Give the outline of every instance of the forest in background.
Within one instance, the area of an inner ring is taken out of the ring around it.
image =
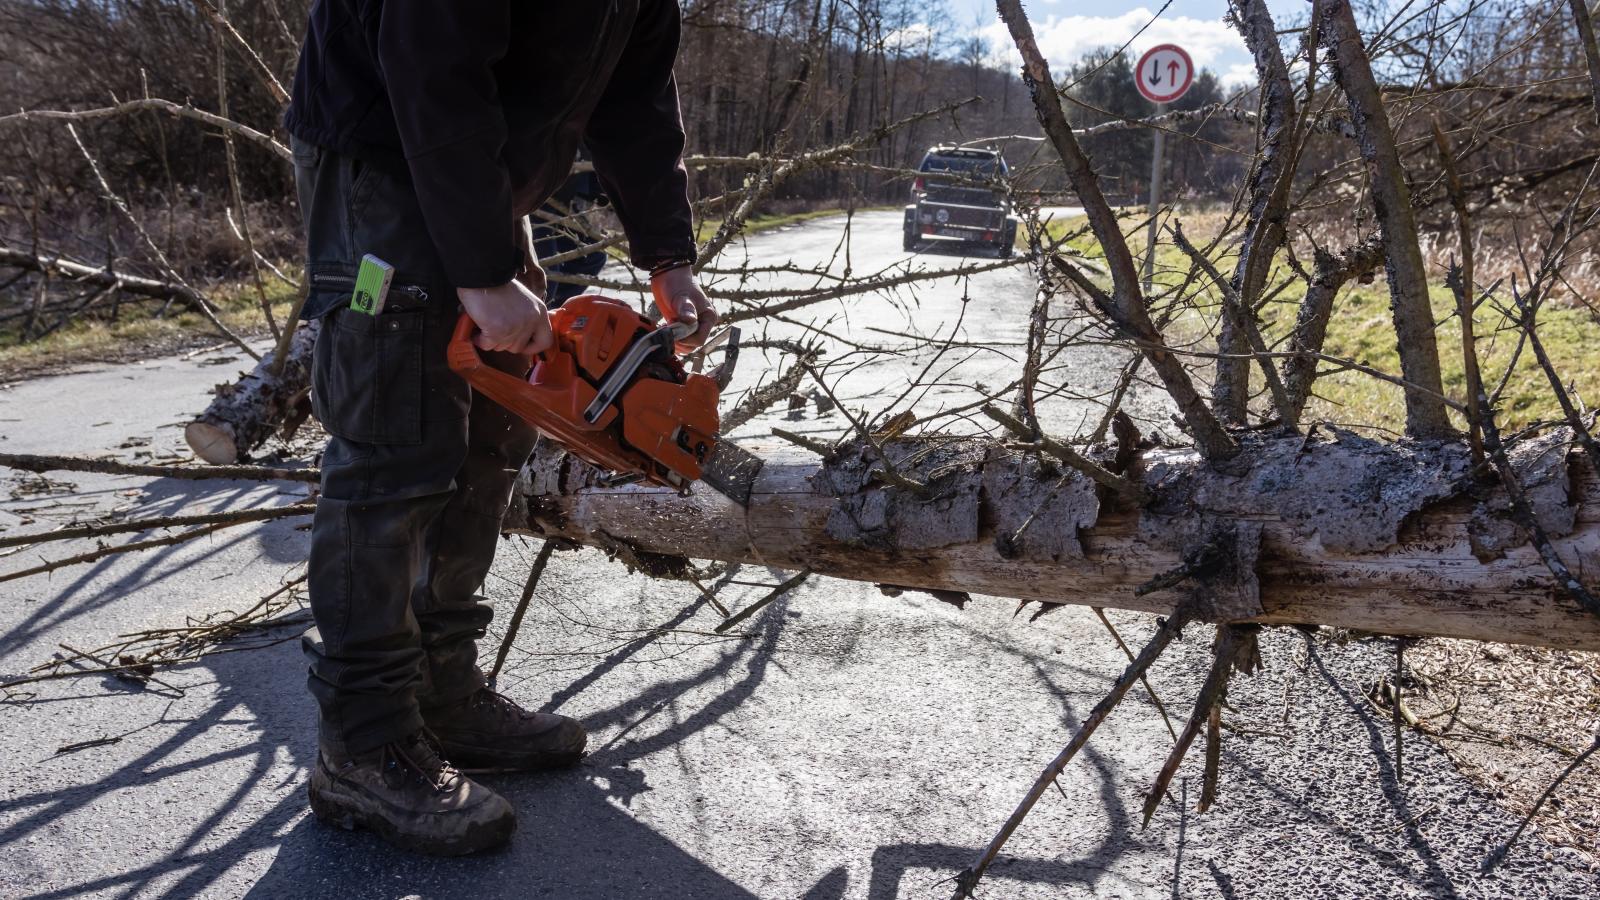
[[[1061,175],[1034,164],[1040,130],[1025,87],[1015,71],[1002,67],[971,26],[954,21],[943,2],[804,0],[694,0],[684,4],[679,79],[689,153],[720,157],[803,153],[881,130],[882,138],[855,155],[859,163],[893,169],[914,167],[929,144],[1021,135],[1032,141],[1001,141],[1030,191],[1064,189]],[[247,275],[238,227],[250,226],[257,251],[277,262],[293,262],[299,249],[291,167],[258,141],[234,140],[224,148],[224,131],[153,110],[77,123],[83,150],[63,127],[10,126],[0,144],[0,241],[7,245],[99,264],[115,259],[153,276],[140,241],[119,211],[109,208],[85,150],[167,257],[186,275],[204,279]],[[228,5],[222,0],[0,0],[0,100],[8,110],[87,110],[152,96],[210,112],[281,139],[282,90],[290,85],[310,0],[276,0]],[[867,168],[810,172],[791,179],[765,203],[772,211],[902,202],[909,178]],[[1151,108],[1133,92],[1129,61],[1110,46],[1083,61],[1079,88],[1089,106],[1076,108],[1075,121],[1084,125],[1147,115]],[[1243,175],[1243,161],[1227,166],[1208,145],[1187,143],[1169,150],[1179,196],[1226,198]],[[1103,157],[1109,186],[1131,203],[1142,198],[1148,181],[1150,138],[1142,132],[1086,140],[1091,153]],[[694,172],[694,194],[711,198],[737,187],[744,172],[702,168]],[[1176,108],[1193,109],[1227,100],[1208,71]],[[1208,141],[1248,140],[1248,132],[1213,124],[1203,131]],[[889,128],[910,115],[959,103],[951,113]],[[9,285],[10,302],[26,299],[30,282]],[[231,183],[227,154],[234,153],[238,187]],[[217,24],[224,19],[243,41],[232,40]]]
[[[83,268],[193,284],[195,292],[257,278],[260,293],[292,294],[300,239],[281,118],[311,0],[0,0],[0,100],[9,112],[0,122],[0,345],[26,342],[72,323],[171,309],[171,293],[118,290],[106,298],[42,276],[38,260],[64,258]],[[986,42],[976,24],[957,21],[945,3],[901,0],[688,0],[678,69],[689,154],[721,160],[777,160],[850,144],[846,159],[790,172],[748,212],[758,215],[903,202],[911,168],[930,143],[998,138],[1016,173],[1009,185],[1019,203],[1074,204],[1066,176],[1049,159],[1029,94],[1009,49]],[[1583,51],[1559,4],[1480,0],[1445,4],[1358,3],[1358,14],[1374,29],[1373,57],[1409,173],[1426,250],[1442,267],[1460,242],[1431,130],[1469,138],[1457,172],[1467,201],[1497,210],[1475,225],[1494,234],[1479,263],[1502,275],[1517,261],[1518,229],[1536,226],[1571,195],[1597,151],[1572,124],[1585,114]],[[1225,207],[1243,195],[1259,148],[1257,120],[1263,97],[1254,84],[1229,88],[1204,71],[1166,120],[1170,203]],[[1148,194],[1152,109],[1132,87],[1130,51],[1107,45],[1061,74],[1066,113],[1112,204],[1133,211]],[[1353,243],[1373,231],[1351,146],[1352,124],[1335,85],[1312,78],[1302,108],[1309,130],[1296,160],[1294,256],[1309,272],[1321,248]],[[695,167],[691,186],[708,229],[737,205],[752,164]],[[1594,277],[1595,262],[1579,259],[1568,272],[1568,284]],[[1281,38],[1293,39],[1308,27],[1303,14],[1279,24]],[[1563,283],[1557,303],[1592,302]]]

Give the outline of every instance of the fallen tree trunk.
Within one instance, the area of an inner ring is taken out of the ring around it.
[[[647,487],[597,487],[595,470],[557,452],[538,454],[523,471],[506,528],[596,545],[642,565],[657,555],[736,561],[898,586],[966,591],[1038,601],[1167,613],[1187,598],[1213,621],[1315,624],[1386,633],[1445,636],[1600,651],[1600,622],[1560,589],[1511,519],[1501,490],[1471,467],[1467,447],[1461,442],[1380,443],[1341,432],[1333,438],[1251,439],[1238,459],[1222,467],[1207,466],[1192,449],[1148,448],[1137,453],[1126,473],[1146,491],[1141,506],[1101,493],[1086,476],[974,439],[900,440],[884,449],[898,475],[928,486],[920,493],[884,484],[872,474],[881,463],[855,445],[824,461],[790,451],[768,457],[747,511],[701,486],[690,497]],[[1556,438],[1524,444],[1516,459],[1540,519],[1573,571],[1592,574],[1600,565],[1600,486],[1585,462]]]
[[[299,324],[291,340],[285,364],[279,372],[276,351],[268,352],[250,372],[236,382],[218,385],[207,409],[185,428],[185,439],[197,457],[213,465],[229,465],[239,461],[280,430],[289,433],[310,413],[309,399],[311,358],[320,321],[315,320]]]
[[[78,283],[123,291],[127,293],[159,299],[175,298],[193,302],[200,296],[186,286],[172,282],[117,272],[108,267],[97,267],[51,254],[40,255],[20,248],[0,246],[0,267],[12,267]]]

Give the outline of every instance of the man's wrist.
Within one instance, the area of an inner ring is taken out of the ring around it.
[[[650,268],[649,273],[652,278],[672,270],[694,265],[695,260],[692,258],[678,258],[666,260],[657,263]]]

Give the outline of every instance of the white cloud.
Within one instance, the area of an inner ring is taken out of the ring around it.
[[[1118,47],[1132,38],[1129,52],[1136,55],[1157,44],[1174,43],[1184,47],[1198,67],[1217,71],[1221,64],[1228,63],[1226,78],[1235,79],[1240,67],[1231,63],[1246,52],[1242,40],[1236,31],[1220,19],[1199,19],[1185,16],[1160,18],[1151,23],[1154,10],[1140,6],[1116,16],[1050,16],[1033,22],[1035,37],[1053,70],[1059,72],[1076,63],[1088,52],[1105,47]],[[1013,69],[1020,65],[1020,58],[1003,23],[996,21],[980,31],[990,48],[995,63]]]
[[[1256,86],[1258,79],[1257,71],[1253,63],[1235,63],[1224,71],[1217,74],[1225,90],[1233,90],[1241,88],[1252,88]]]
[[[914,54],[925,49],[931,49],[936,36],[930,24],[918,22],[894,31],[887,35],[884,40],[885,47],[892,51],[898,50],[904,53]]]

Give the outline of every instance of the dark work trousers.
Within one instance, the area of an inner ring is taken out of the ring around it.
[[[319,704],[322,747],[340,755],[364,752],[418,730],[426,709],[455,703],[483,686],[475,642],[483,636],[493,610],[476,594],[491,564],[513,481],[535,444],[536,431],[492,402],[478,397],[446,365],[446,346],[459,310],[454,290],[444,278],[407,179],[298,141],[294,149],[298,192],[308,239],[309,315],[322,318],[313,363],[313,408],[330,437],[322,462],[322,489],[313,524],[307,587],[315,625],[302,640],[310,665],[309,688]],[[397,268],[384,310],[375,317],[348,308],[357,262],[369,252]],[[514,357],[487,354],[497,367],[525,372],[527,363]]]

